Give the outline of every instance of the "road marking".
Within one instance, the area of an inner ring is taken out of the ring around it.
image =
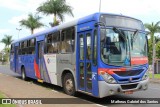
[[[93,104],[98,106],[101,107],[109,107],[107,106],[106,106],[98,104]]]
[[[100,104],[96,104],[93,102],[83,99],[80,99],[86,102],[91,103],[94,105],[101,107],[107,107],[109,106],[105,106]],[[77,98],[78,98],[78,97],[77,96]]]
[[[56,93],[59,91],[51,90],[52,91]]]

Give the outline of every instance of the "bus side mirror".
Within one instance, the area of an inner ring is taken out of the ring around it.
[[[147,46],[147,51],[149,54],[149,47],[148,40],[148,36],[146,34],[146,38]]]
[[[146,36],[150,34],[150,32],[149,31],[145,31],[146,35]]]

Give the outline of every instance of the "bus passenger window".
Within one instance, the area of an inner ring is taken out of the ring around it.
[[[63,53],[67,53],[74,52],[74,48],[75,42],[74,44],[75,40],[75,32],[74,27],[70,27],[72,28],[69,28],[65,30],[62,31],[62,40],[61,38],[62,42],[61,51]]]
[[[14,45],[11,45],[11,52],[10,50],[11,55],[14,55]]]
[[[59,32],[57,32],[53,34],[53,40],[52,44],[53,48],[53,53],[58,53],[59,52],[59,48],[60,36]]]
[[[47,53],[53,53],[53,48],[52,44],[47,44],[47,49],[48,49]]]
[[[93,62],[95,66],[97,63],[97,30],[95,30],[94,33],[94,38],[93,47],[94,45],[93,50]]]
[[[60,49],[59,50],[60,38],[60,33],[58,32],[54,32],[56,33],[52,33],[46,36],[45,43],[46,43],[45,48],[45,53],[58,53]]]
[[[90,33],[88,33],[86,34],[87,38],[87,55],[86,55],[88,60],[91,60],[91,37]]]
[[[83,35],[80,35],[79,39],[80,41],[80,60],[83,60],[84,58],[84,42]]]
[[[29,50],[28,47],[28,41],[27,40],[22,42],[21,43],[21,54],[24,55],[29,53],[28,50]]]
[[[47,43],[52,43],[52,34],[49,34],[47,37]]]
[[[28,54],[35,54],[35,45],[36,41],[35,43],[35,38],[28,40]]]

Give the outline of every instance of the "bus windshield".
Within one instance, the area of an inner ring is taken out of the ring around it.
[[[139,58],[142,57],[147,57],[147,42],[146,35],[143,33],[142,33],[135,31],[125,31],[121,29],[114,29],[109,28],[111,29],[101,29],[101,58],[103,62],[110,65],[121,66],[130,66],[131,64],[131,59],[135,57]]]

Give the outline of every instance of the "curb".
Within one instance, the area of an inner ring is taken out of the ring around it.
[[[149,79],[149,82],[153,83],[157,83],[160,84],[160,79]]]

